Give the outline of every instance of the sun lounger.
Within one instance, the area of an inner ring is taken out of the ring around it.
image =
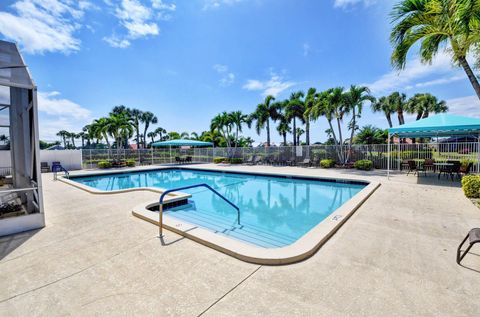
[[[457,250],[457,254],[456,261],[459,265],[463,259],[472,247],[475,244],[480,243],[480,228],[473,228],[475,229],[471,229],[467,235],[459,246]],[[462,253],[461,248],[468,239],[469,245],[466,250]]]
[[[298,163],[299,166],[303,167],[307,167],[311,166],[311,160],[309,159],[304,159],[303,161]]]
[[[247,165],[253,165],[254,163],[255,156],[250,156],[244,163]]]

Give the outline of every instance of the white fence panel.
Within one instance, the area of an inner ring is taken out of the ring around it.
[[[82,169],[82,150],[40,150],[40,162],[47,162],[51,168],[53,162],[60,162],[62,166],[68,170],[78,170]]]

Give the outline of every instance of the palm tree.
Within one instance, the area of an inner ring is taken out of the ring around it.
[[[226,142],[228,148],[231,148],[231,141],[232,123],[230,115],[226,112],[221,112],[223,113],[219,114],[212,119],[210,128],[212,132],[216,131],[220,134],[221,134],[224,139]]]
[[[77,135],[81,140],[82,146],[82,150],[85,146],[85,140],[87,135],[86,133],[82,131],[83,132],[78,133]]]
[[[93,131],[93,135],[101,136],[106,142],[107,144],[108,149],[110,149],[111,148],[110,143],[108,138],[108,134],[109,130],[108,131],[109,119],[107,118],[103,117],[95,120],[94,121],[92,125]]]
[[[301,145],[300,139],[301,135],[303,135],[305,132],[305,130],[301,128],[297,127],[299,128],[296,128],[296,137],[297,137],[296,141],[297,145]]]
[[[62,138],[62,139],[64,146],[65,150],[67,147],[66,140],[69,133],[69,132],[65,130],[60,130],[62,131],[59,131],[56,135]]]
[[[408,52],[417,42],[421,42],[419,46],[422,62],[430,64],[440,47],[448,45],[448,50],[451,54],[453,62],[463,68],[479,99],[480,97],[480,85],[467,60],[468,53],[478,48],[479,38],[480,8],[478,1],[466,0],[403,0],[393,8],[391,15],[394,26],[390,36],[394,49],[391,59],[394,67],[401,69],[405,68]]]
[[[310,123],[312,120],[311,112],[314,107],[316,103],[316,99],[318,95],[315,88],[310,88],[307,93],[304,104],[305,108],[304,115],[303,115],[306,126],[305,127],[306,141],[306,145],[310,145]]]
[[[128,109],[128,111],[132,119],[132,123],[135,130],[135,134],[137,149],[140,147],[140,123],[143,112],[141,110],[134,108],[132,109]]]
[[[351,85],[350,90],[344,94],[344,107],[346,113],[352,112],[352,118],[349,125],[351,132],[348,149],[347,155],[345,159],[345,164],[347,163],[350,157],[355,131],[358,129],[357,124],[357,120],[361,115],[363,104],[368,101],[371,103],[375,102],[375,98],[371,95],[368,87],[364,86],[359,86]]]
[[[159,136],[160,141],[163,141],[164,135],[168,132],[163,128],[160,127],[156,128],[154,132],[155,132],[156,135],[160,135]]]
[[[437,97],[434,96],[428,93],[422,94],[417,94],[410,98],[407,104],[408,109],[410,113],[417,114],[416,119],[417,120],[424,118],[428,118],[430,113],[443,113],[448,111],[448,107],[444,100],[438,101]]]
[[[70,132],[72,133],[69,133],[69,137],[70,137],[72,143],[73,149],[76,149],[75,140],[75,139],[79,137],[79,135],[74,132]]]
[[[154,139],[157,134],[154,132],[150,132],[146,135],[150,138],[151,138],[151,143],[154,143],[155,142]]]
[[[229,114],[231,122],[235,127],[235,133],[234,137],[235,145],[235,149],[238,145],[239,141],[239,133],[242,132],[242,127],[245,123],[246,124],[250,125],[251,123],[250,117],[248,115],[244,114],[240,111],[234,111]]]
[[[391,128],[393,127],[392,122],[391,115],[395,112],[389,101],[387,97],[383,97],[379,98],[376,102],[372,103],[371,107],[373,112],[383,112],[387,120],[389,127]]]
[[[359,132],[356,136],[355,139],[355,143],[358,144],[384,144],[388,137],[388,132],[387,130],[383,130],[373,126],[374,125],[367,125],[363,127],[362,127]]]
[[[297,142],[296,131],[297,133],[296,121],[297,117],[302,123],[305,123],[304,115],[305,111],[305,104],[303,100],[304,94],[302,91],[298,91],[291,94],[287,104],[286,105],[286,115],[289,120],[293,121],[293,145],[296,146]]]
[[[292,132],[288,118],[285,115],[281,114],[278,119],[279,123],[277,127],[277,130],[279,134],[283,137],[283,145],[286,146],[287,146],[287,134]]]
[[[198,133],[194,132],[193,131],[190,135],[191,139],[194,140],[199,140],[199,136]]]
[[[272,103],[275,99],[272,95],[267,95],[263,103],[258,104],[255,112],[251,114],[250,120],[255,120],[256,122],[255,129],[256,127],[256,133],[260,135],[261,130],[265,127],[267,134],[267,146],[271,146],[270,129],[270,120],[276,121],[278,117],[278,111],[279,103]]]
[[[126,113],[120,113],[116,114],[112,113],[107,119],[107,123],[106,128],[110,135],[115,139],[117,151],[117,160],[119,157],[119,151],[123,144],[123,141],[132,137],[134,132],[134,128],[132,124],[130,116]]]
[[[144,125],[143,137],[144,147],[146,144],[145,139],[147,135],[148,127],[149,129],[150,124],[156,124],[158,123],[158,119],[152,112],[148,111],[144,112],[143,112],[140,117],[140,121],[145,124]]]
[[[188,132],[183,132],[180,134],[180,138],[183,139],[189,139],[190,136]]]
[[[405,124],[404,115],[405,110],[406,106],[406,96],[404,93],[394,92],[388,96],[388,102],[391,106],[397,113],[397,114],[399,125],[401,125]]]

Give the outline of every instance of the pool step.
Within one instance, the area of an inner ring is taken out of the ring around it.
[[[208,211],[195,209],[192,205],[188,208],[183,208],[165,212],[168,214],[184,221],[204,227],[217,233],[225,235],[248,243],[267,248],[280,247],[293,243],[295,239],[266,231],[257,229],[247,224],[238,225],[236,222],[236,216],[229,218]]]

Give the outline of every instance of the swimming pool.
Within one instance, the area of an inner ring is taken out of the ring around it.
[[[192,195],[188,204],[165,211],[165,215],[206,229],[216,234],[222,235],[261,248],[278,248],[291,245],[324,220],[368,185],[368,183],[334,180],[322,180],[303,177],[271,175],[263,175],[178,168],[76,177],[71,177],[72,181],[103,191],[111,191],[134,188],[153,187],[164,189],[172,189],[202,183],[208,184],[239,207],[242,221],[237,225],[237,211],[208,189],[198,188],[182,191]]]

